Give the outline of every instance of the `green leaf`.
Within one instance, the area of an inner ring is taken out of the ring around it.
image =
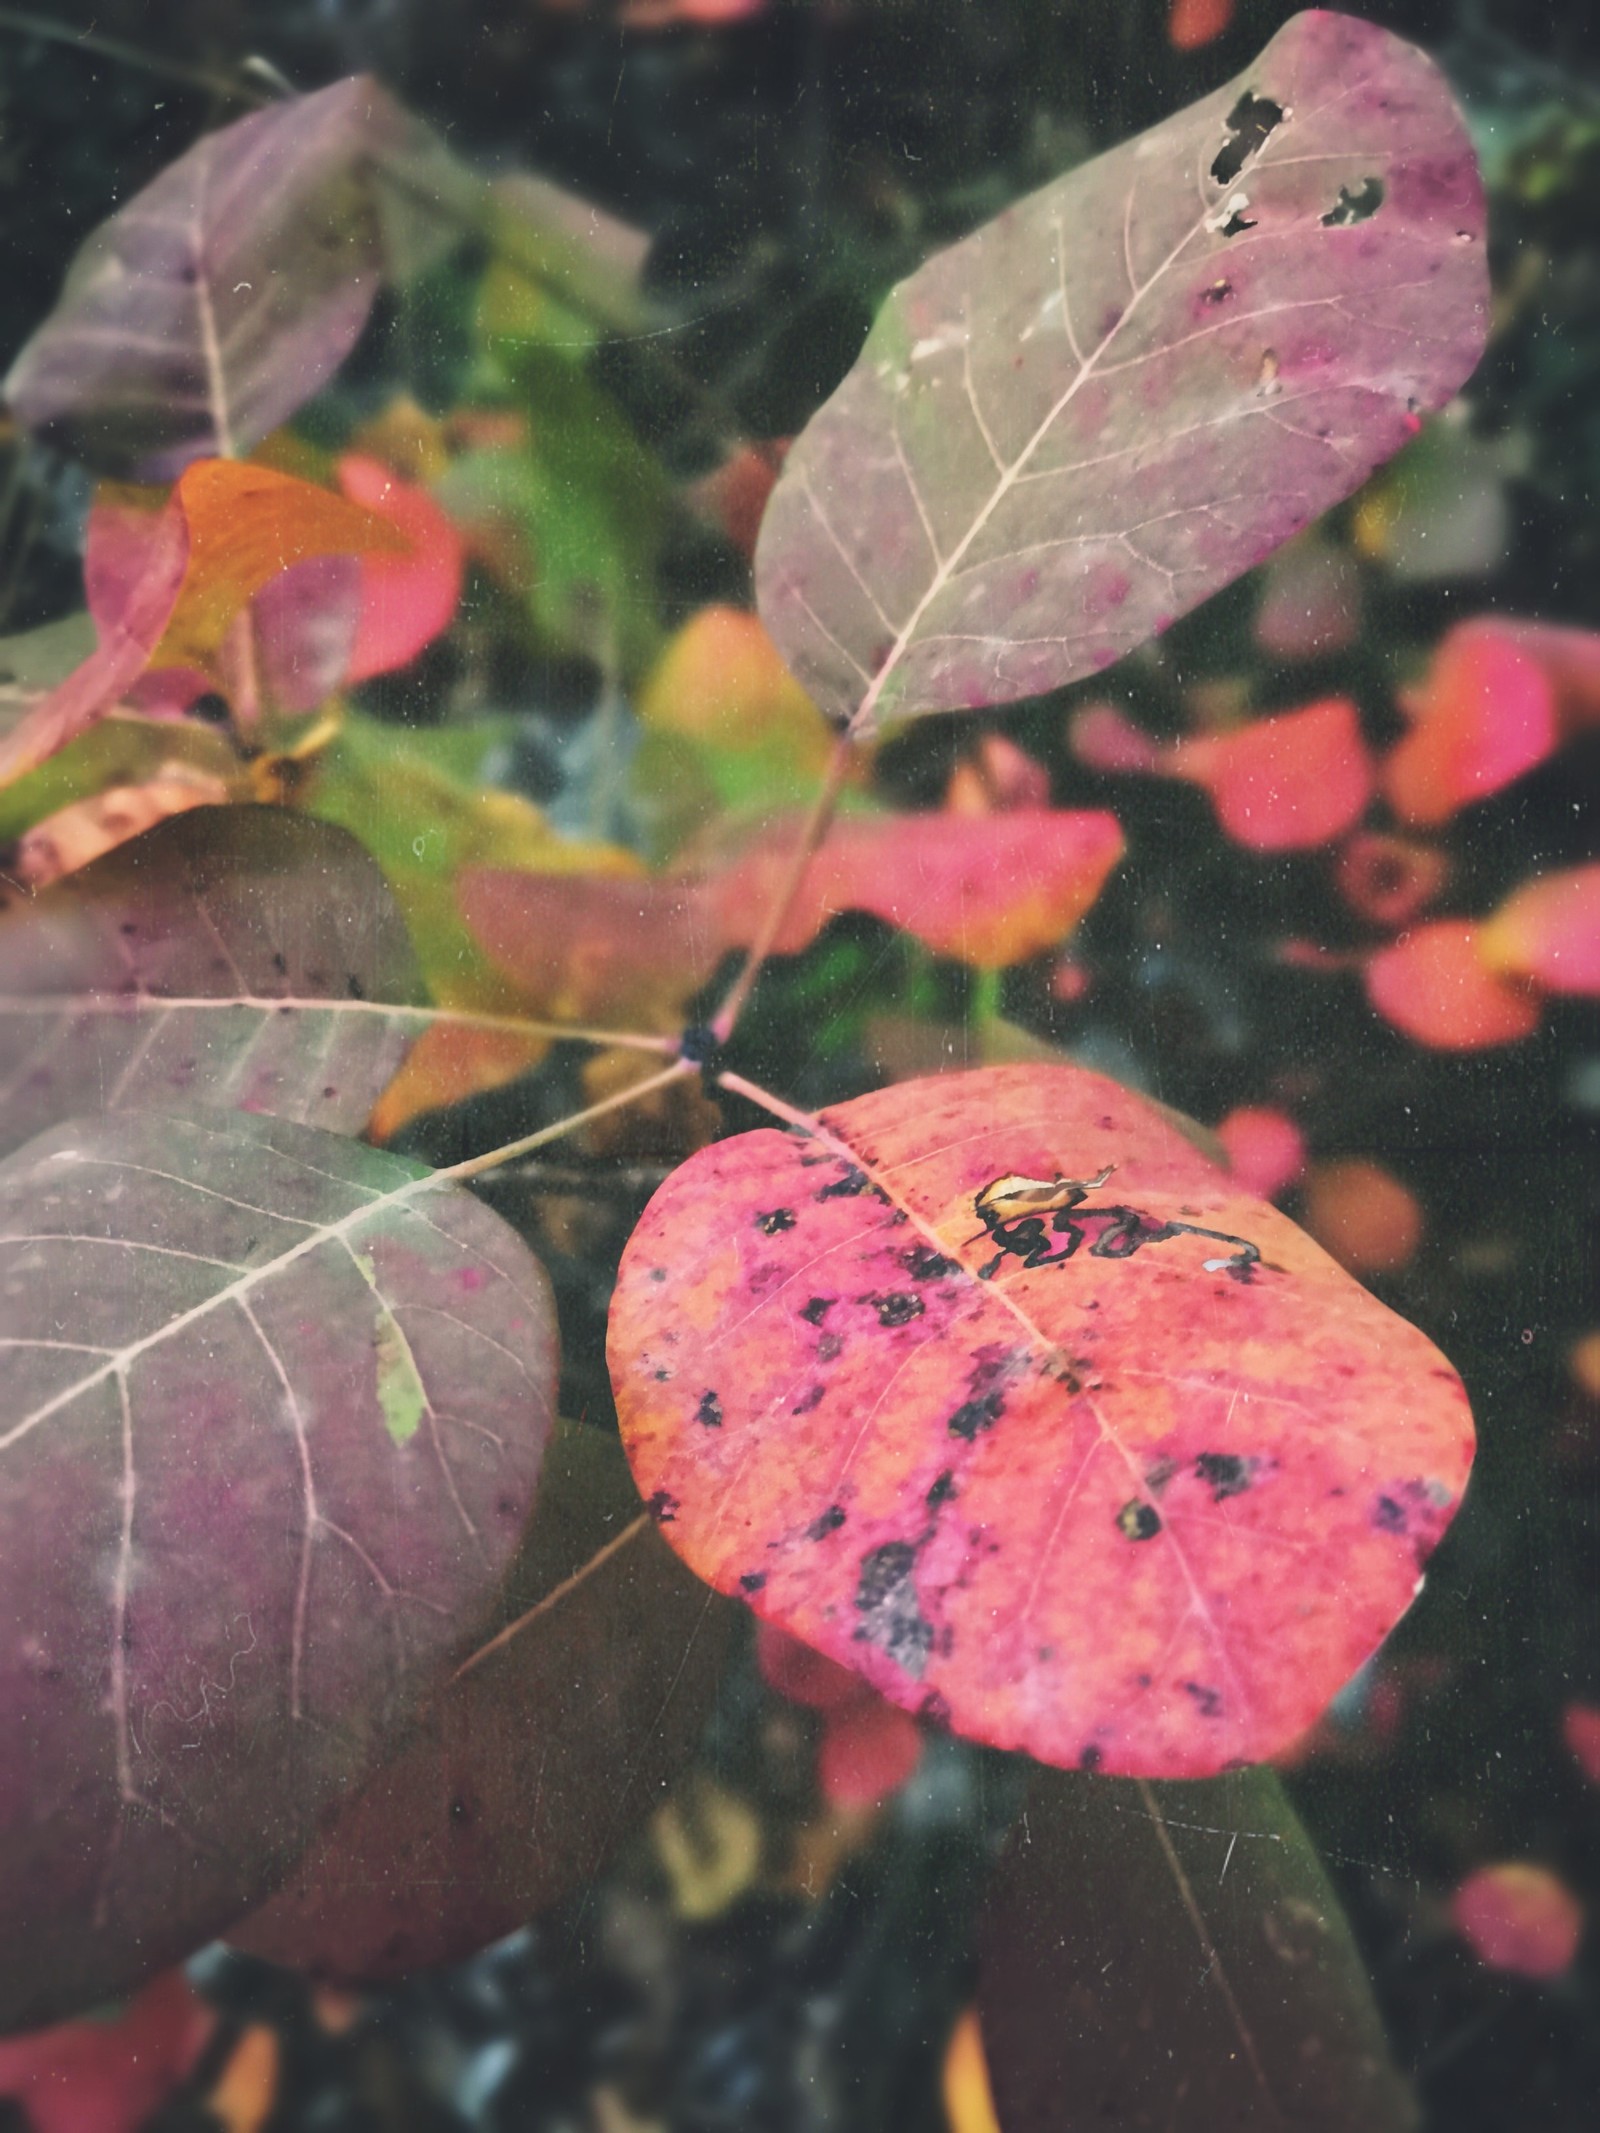
[[[1005,2133],[1095,2133],[1109,2126],[1191,2133],[1402,2133],[1417,2121],[1411,2090],[1392,2064],[1364,1968],[1328,1879],[1275,1774],[1260,1767],[1197,1783],[1156,1784],[1039,1771],[1000,1866],[981,1925],[980,2014],[997,2109]]]

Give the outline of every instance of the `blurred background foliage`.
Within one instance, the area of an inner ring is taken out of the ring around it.
[[[1590,1003],[1559,1001],[1515,1052],[1428,1049],[1369,1013],[1349,975],[1307,966],[1370,948],[1373,915],[1320,857],[1239,850],[1189,783],[1117,774],[1071,740],[1098,703],[1162,741],[1339,692],[1357,699],[1379,744],[1403,730],[1396,704],[1452,623],[1488,611],[1593,625],[1600,453],[1600,21],[1576,0],[1373,0],[1363,12],[1435,51],[1465,103],[1490,183],[1497,322],[1488,357],[1462,398],[1299,553],[1234,588],[1096,685],[975,719],[926,721],[882,751],[879,793],[905,806],[935,806],[962,776],[994,799],[1024,757],[1057,805],[1115,806],[1133,853],[1070,946],[995,977],[949,965],[873,918],[847,916],[765,983],[739,1036],[739,1064],[811,1104],[890,1074],[1054,1042],[1205,1120],[1260,1105],[1303,1121],[1313,1167],[1295,1212],[1364,1163],[1404,1194],[1409,1249],[1367,1257],[1372,1283],[1442,1343],[1470,1386],[1484,1439],[1471,1502],[1431,1570],[1428,1595],[1309,1746],[1291,1785],[1353,1918],[1394,2043],[1437,2133],[1590,2129],[1600,2084],[1596,1949],[1552,1984],[1480,1958],[1452,1923],[1451,1892],[1485,1863],[1538,1860],[1592,1919],[1600,1910],[1600,1754],[1571,1713],[1600,1707],[1600,1365],[1595,1362],[1600,1054]],[[306,455],[376,442],[465,519],[492,489],[502,539],[559,559],[517,599],[518,568],[479,543],[457,626],[403,673],[378,677],[322,767],[322,813],[356,822],[417,890],[526,837],[525,802],[557,829],[657,859],[744,790],[775,800],[812,742],[790,735],[767,767],[697,757],[650,715],[661,650],[705,606],[748,599],[736,496],[681,505],[740,450],[791,435],[846,369],[883,290],[935,245],[1233,73],[1294,10],[1285,0],[1240,0],[1179,39],[1165,0],[526,0],[89,0],[0,14],[0,339],[9,355],[47,313],[70,251],[198,134],[273,94],[369,68],[517,201],[522,172],[557,181],[616,220],[581,225],[560,297],[471,243],[382,301],[350,364],[298,425]],[[219,1954],[199,1974],[224,2017],[159,2126],[790,2131],[940,2127],[939,2058],[973,1980],[971,1916],[1020,1782],[1006,1761],[937,1740],[887,1803],[842,1805],[817,1790],[818,1709],[783,1698],[748,1647],[730,1676],[702,1760],[667,1811],[596,1888],[475,1964],[359,1999]],[[655,1179],[702,1127],[648,1116],[577,1164],[494,1181],[490,1196],[540,1240],[562,1294],[568,1412],[606,1419],[603,1322],[614,1255]],[[1450,907],[1482,914],[1531,873],[1593,858],[1600,731],[1593,728],[1474,811],[1450,849]],[[87,477],[0,431],[0,630],[33,630],[78,606]],[[440,1158],[559,1114],[585,1093],[565,1052],[468,1108],[406,1123],[412,1145]],[[1329,617],[1322,637],[1283,635],[1264,616],[1305,611],[1308,566]],[[461,965],[462,1000],[497,1003],[493,974]],[[492,784],[500,814],[452,814]],[[411,859],[413,818],[438,844]]]

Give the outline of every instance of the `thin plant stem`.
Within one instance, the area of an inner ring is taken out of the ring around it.
[[[577,1569],[518,1617],[506,1625],[459,1664],[450,1679],[452,1685],[470,1674],[497,1652],[511,1643],[538,1619],[561,1602],[623,1548],[638,1538],[652,1523],[648,1513],[641,1513],[617,1535],[603,1545]]]
[[[596,1120],[699,1072],[691,1061],[678,1059],[660,1072],[588,1106],[547,1127],[479,1155],[433,1171],[427,1181],[429,1187],[464,1181],[493,1171]]]
[[[0,5],[0,29],[79,49],[159,78],[181,83],[221,99],[260,105],[272,100],[262,89],[251,87],[232,77],[166,57],[91,28],[78,28],[29,10]]]
[[[789,868],[738,973],[711,1024],[712,1033],[719,1045],[727,1042],[794,903],[810,861],[821,844],[832,821],[846,779],[854,759],[854,745],[847,732],[837,738],[818,793],[803,826]]]

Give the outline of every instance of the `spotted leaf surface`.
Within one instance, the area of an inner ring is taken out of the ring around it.
[[[612,1310],[609,1357],[634,1477],[667,1538],[705,1579],[864,1676],[893,1700],[970,1736],[1056,1764],[1151,1776],[1192,1776],[1272,1755],[1303,1730],[1403,1613],[1464,1486],[1474,1438],[1460,1381],[1428,1339],[1382,1306],[1276,1210],[1242,1193],[1143,1100],[1084,1070],[1026,1065],[905,1083],[824,1112],[815,1133],[756,1131],[698,1152],[665,1183],[628,1243]]]
[[[277,808],[200,809],[145,835],[35,897],[0,913],[0,1150],[12,1148],[68,1115],[108,1106],[202,1102],[267,1112],[342,1132],[358,1131],[420,1026],[419,981],[403,925],[377,867],[346,833]]]
[[[546,1277],[516,1235],[470,1195],[439,1185],[428,1171],[340,1137],[271,1118],[124,1114],[57,1127],[0,1163],[0,1694],[9,1724],[0,1757],[0,1914],[30,1923],[0,1954],[0,2027],[33,2025],[95,2002],[189,1952],[263,1896],[336,1800],[388,1752],[492,1599],[526,1524],[551,1417],[556,1333]]]
[[[1357,487],[1473,370],[1487,326],[1483,199],[1473,151],[1441,75],[1417,50],[1370,24],[1320,9],[1293,18],[1245,73],[1167,121],[1033,194],[928,262],[891,294],[855,367],[792,449],[764,519],[756,561],[760,612],[796,674],[827,714],[866,731],[885,717],[986,705],[1050,689],[1109,664],[1234,578]]]

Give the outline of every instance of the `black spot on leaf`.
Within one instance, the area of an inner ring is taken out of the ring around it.
[[[842,1351],[844,1344],[842,1336],[827,1334],[820,1339],[817,1346],[817,1357],[820,1362],[828,1362],[834,1360]]]
[[[1320,218],[1323,227],[1349,226],[1368,220],[1377,212],[1385,197],[1383,180],[1375,175],[1368,177],[1354,193],[1347,187],[1342,187],[1334,206]]]
[[[887,1542],[869,1551],[861,1560],[855,1606],[862,1618],[855,1634],[857,1639],[877,1645],[908,1674],[916,1678],[922,1673],[933,1644],[933,1627],[922,1614],[912,1579],[917,1551],[911,1542]]]
[[[1100,1769],[1104,1760],[1103,1751],[1098,1745],[1091,1743],[1085,1746],[1081,1752],[1078,1765],[1084,1772],[1093,1773]]]
[[[814,1296],[802,1307],[799,1316],[814,1326],[819,1325],[836,1300],[830,1297]]]
[[[679,1500],[664,1488],[656,1491],[648,1500],[646,1507],[648,1514],[658,1524],[674,1522]]]
[[[1284,117],[1283,107],[1271,99],[1246,91],[1235,104],[1226,121],[1226,140],[1210,166],[1211,178],[1219,185],[1229,185],[1239,174],[1246,162],[1260,150]]]
[[[756,1226],[762,1234],[770,1236],[791,1230],[795,1227],[796,1217],[792,1209],[784,1206],[758,1214],[755,1219]]]
[[[927,1492],[925,1502],[930,1510],[937,1509],[955,1495],[955,1485],[953,1471],[946,1468],[936,1479]]]
[[[695,1421],[708,1428],[720,1428],[723,1422],[723,1413],[719,1399],[715,1391],[709,1389],[702,1394],[696,1410]]]
[[[791,1415],[798,1416],[812,1412],[820,1403],[825,1395],[825,1387],[819,1381],[807,1388],[794,1403],[790,1410]]]
[[[1193,1700],[1201,1717],[1212,1718],[1220,1716],[1222,1711],[1222,1699],[1220,1693],[1212,1687],[1190,1680],[1183,1683],[1184,1690]]]
[[[1195,1459],[1196,1475],[1211,1487],[1213,1500],[1218,1502],[1247,1491],[1251,1484],[1251,1463],[1238,1455],[1204,1452]]]
[[[900,1262],[914,1281],[926,1281],[945,1278],[959,1271],[957,1262],[923,1244],[919,1244],[900,1255]]]
[[[806,1538],[814,1542],[822,1540],[845,1525],[847,1514],[841,1505],[833,1504],[817,1517],[806,1530]]]
[[[1403,1533],[1407,1530],[1408,1520],[1406,1508],[1389,1495],[1379,1495],[1375,1502],[1372,1514],[1372,1523],[1378,1530],[1393,1533]]]
[[[767,1581],[767,1572],[756,1572],[742,1575],[739,1580],[741,1590],[747,1593],[755,1593],[763,1589]]]
[[[1162,1521],[1154,1506],[1139,1499],[1130,1499],[1117,1514],[1116,1523],[1123,1536],[1131,1541],[1147,1541],[1162,1531]]]
[[[886,1294],[869,1296],[862,1300],[871,1304],[881,1325],[888,1328],[897,1328],[913,1321],[924,1314],[924,1305],[920,1296],[905,1292],[891,1292]]]
[[[841,1177],[819,1188],[814,1197],[819,1202],[837,1198],[856,1197],[868,1190],[870,1182],[865,1172],[856,1166],[848,1166]]]
[[[978,1399],[966,1401],[950,1415],[947,1425],[948,1433],[969,1441],[973,1440],[979,1432],[990,1428],[1005,1411],[1004,1395],[998,1392],[991,1392]]]
[[[1256,218],[1248,217],[1241,209],[1234,209],[1220,226],[1220,234],[1229,239],[1257,226]]]

